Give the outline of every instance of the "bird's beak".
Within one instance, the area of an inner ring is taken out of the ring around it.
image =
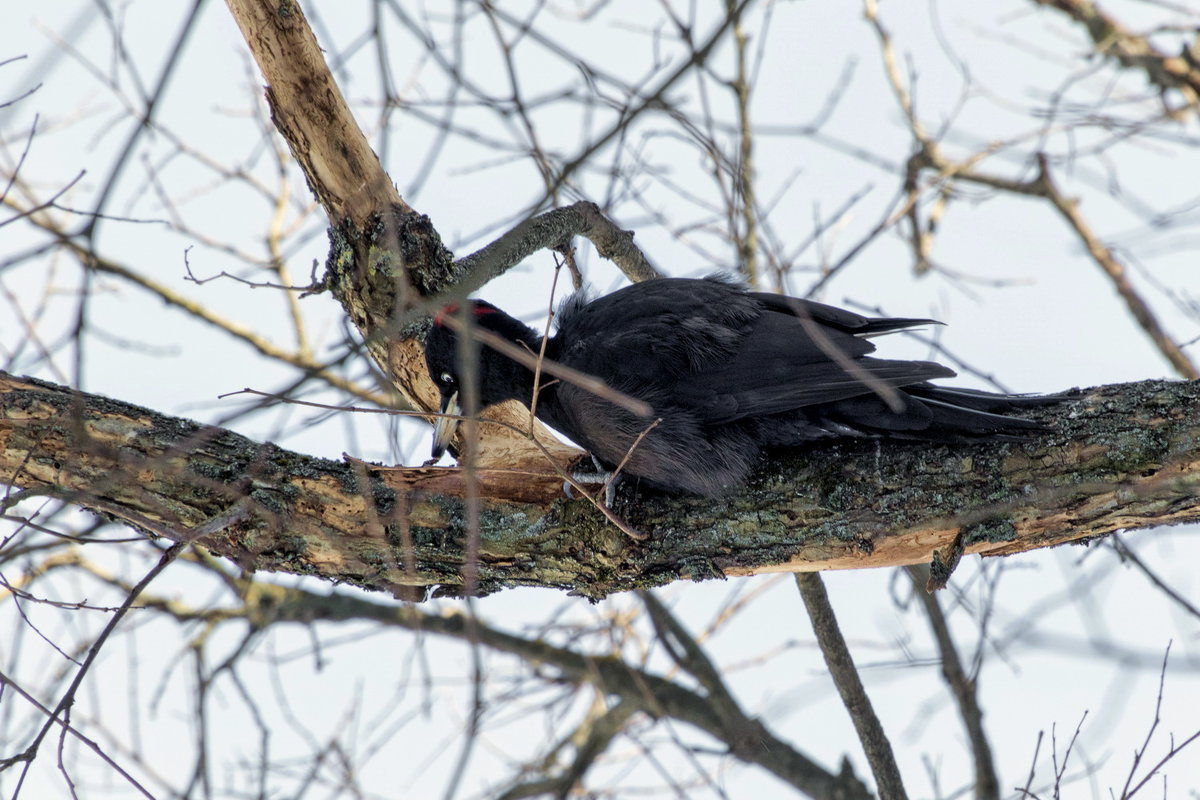
[[[458,401],[458,392],[454,393],[444,398],[440,411],[444,416],[439,417],[435,424],[432,451],[432,457],[437,460],[445,453],[453,439],[460,421],[454,417],[460,416],[461,411]]]

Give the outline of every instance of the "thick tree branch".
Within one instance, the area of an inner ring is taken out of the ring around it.
[[[282,134],[305,173],[309,186],[332,220],[348,218],[361,229],[382,209],[393,205],[410,212],[361,131],[324,60],[324,56],[298,3],[255,0],[226,0],[229,7],[267,84],[266,93],[274,124]]]
[[[593,597],[687,578],[921,563],[957,545],[967,553],[1009,554],[1112,532],[1200,520],[1200,384],[1148,382],[1103,387],[1041,414],[1057,431],[1022,444],[943,445],[851,442],[773,460],[744,491],[721,500],[641,495],[619,504],[617,511],[649,540],[635,544],[587,503],[561,498],[561,476],[552,470],[480,469],[479,580],[481,593],[519,584],[558,587]],[[330,462],[94,395],[0,373],[0,472],[3,481],[32,493],[54,496],[178,540],[216,518],[233,522],[199,541],[247,568],[317,575],[413,598],[420,586],[462,591],[466,529],[464,473],[453,468],[365,469],[360,462]]]

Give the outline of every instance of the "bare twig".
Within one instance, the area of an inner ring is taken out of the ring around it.
[[[618,700],[611,708],[607,707],[603,696],[597,696],[593,711],[567,736],[563,737],[553,751],[540,761],[544,764],[552,763],[550,757],[569,743],[574,747],[574,758],[557,774],[540,779],[517,783],[498,796],[497,800],[518,800],[525,798],[552,796],[566,798],[582,779],[586,772],[624,730],[632,717],[641,710],[637,704],[625,699]]]
[[[738,157],[734,173],[734,195],[731,210],[739,209],[741,218],[741,230],[731,224],[731,231],[735,232],[741,270],[750,286],[758,286],[760,278],[757,256],[758,241],[754,171],[754,135],[750,115],[750,98],[752,79],[747,66],[747,53],[749,42],[742,16],[743,8],[738,8],[735,0],[726,0],[726,13],[732,15],[736,60],[736,76],[730,86],[736,98],[738,137]]]
[[[1053,787],[1055,800],[1061,799],[1061,791],[1071,755],[1077,742],[1083,726],[1088,716],[1086,709],[1080,719],[1063,753],[1061,765],[1058,759],[1056,726],[1052,726],[1051,742],[1052,746],[1052,764],[1054,775]]]
[[[1200,370],[1165,330],[1156,315],[1130,281],[1126,266],[1118,260],[1111,249],[1103,243],[1080,213],[1078,200],[1066,197],[1054,181],[1044,154],[1038,154],[1039,173],[1036,183],[1042,196],[1046,198],[1066,221],[1085,246],[1093,259],[1107,275],[1133,317],[1181,376],[1193,380],[1200,378]]]
[[[976,696],[975,679],[967,674],[960,659],[937,595],[929,592],[925,588],[930,578],[928,566],[911,566],[907,569],[913,582],[915,592],[922,603],[941,656],[942,673],[954,696],[971,744],[975,770],[975,796],[983,800],[999,800],[1000,790],[991,750],[982,721],[983,713]]]
[[[1200,370],[1169,335],[1154,312],[1129,280],[1126,267],[1102,241],[1079,211],[1079,201],[1066,197],[1054,180],[1044,153],[1037,154],[1038,176],[1032,180],[1022,181],[979,172],[975,165],[990,154],[991,147],[959,162],[946,158],[935,138],[926,131],[917,113],[910,93],[901,74],[889,34],[879,19],[877,0],[864,0],[866,16],[878,36],[886,74],[897,102],[905,116],[916,143],[916,152],[910,160],[905,180],[909,187],[909,201],[904,208],[906,215],[920,195],[915,180],[916,171],[926,168],[937,170],[936,184],[952,177],[1019,195],[1044,198],[1059,213],[1113,285],[1136,321],[1181,376],[1191,379],[1200,378]],[[1082,13],[1086,8],[1094,10],[1094,5],[1073,0],[1036,0]],[[1119,28],[1110,28],[1110,20],[1099,20],[1097,30],[1104,30],[1105,43],[1110,44],[1109,35],[1124,35]],[[1200,74],[1189,67],[1188,74]],[[923,257],[918,247],[918,262]]]
[[[1137,34],[1089,0],[1033,0],[1038,4],[1056,9],[1082,25],[1086,30],[1098,53],[1115,60],[1126,68],[1140,70],[1149,81],[1164,91],[1175,89],[1180,91],[1189,105],[1196,106],[1200,99],[1200,71],[1193,51],[1171,56],[1158,49],[1147,36]]]
[[[22,753],[0,762],[0,771],[17,763],[25,764],[13,794],[18,795],[42,741],[55,724],[63,725],[63,737],[72,729],[60,719],[73,704],[76,693],[107,640],[146,586],[172,562],[186,545],[182,542],[176,542],[166,549],[155,566],[149,570],[139,583],[133,587],[119,609],[114,613],[88,650],[88,654],[76,672],[75,676],[55,707],[49,713],[47,720],[31,742]],[[139,792],[153,800],[153,796],[135,780],[125,775]]]
[[[1165,674],[1171,646],[1169,642],[1164,653],[1159,678],[1159,683],[1153,719],[1142,744],[1134,753],[1132,764],[1118,800],[1127,800],[1135,795],[1166,763],[1191,744],[1200,739],[1200,729],[1178,744],[1171,738],[1171,746],[1167,753],[1147,771],[1138,783],[1130,787],[1145,756],[1160,722],[1165,683]]]
[[[796,573],[795,578],[825,662],[844,705],[850,716],[871,768],[880,797],[884,800],[904,800],[907,796],[891,745],[881,723],[876,715],[840,629],[820,573]]]
[[[1114,535],[1110,540],[1112,548],[1117,552],[1121,559],[1133,564],[1150,582],[1190,614],[1195,617],[1200,618],[1200,610],[1186,598],[1180,594],[1164,581],[1152,570],[1125,544],[1120,535]]]
[[[9,688],[43,714],[48,716],[53,723],[57,724],[86,746],[132,786],[140,794],[152,800],[156,800],[154,795],[141,784],[137,779],[106,753],[102,746],[94,740],[86,736],[82,732],[65,720],[56,718],[54,711],[46,707],[5,673],[0,672],[0,685]],[[0,772],[31,755],[27,752],[14,757],[0,760]]]

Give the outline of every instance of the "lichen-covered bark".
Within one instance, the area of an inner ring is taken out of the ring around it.
[[[816,450],[774,463],[745,491],[721,502],[643,497],[616,510],[649,539],[635,544],[587,505],[558,498],[559,478],[523,432],[529,429],[528,412],[513,404],[495,411],[511,428],[485,425],[476,461],[485,501],[478,521],[465,517],[460,473],[441,470],[371,471],[362,465],[316,461],[203,428],[174,442],[137,426],[161,432],[171,427],[141,409],[112,415],[75,400],[83,427],[37,432],[31,418],[12,454],[13,482],[79,498],[113,513],[158,514],[169,531],[222,519],[234,501],[243,509],[235,524],[204,539],[213,549],[260,569],[304,570],[397,592],[400,587],[463,584],[463,536],[478,530],[480,561],[475,571],[481,592],[509,584],[563,586],[593,596],[682,577],[936,561],[951,566],[961,552],[1006,553],[1119,529],[1196,519],[1197,387],[1155,383],[1106,388],[1047,412],[1058,432],[1020,445],[981,444],[970,448],[865,443]],[[429,297],[457,283],[476,261],[510,262],[523,236],[506,237],[493,249],[453,263],[430,221],[404,204],[356,126],[298,6],[293,2],[227,0],[269,85],[271,113],[332,223],[327,282],[360,331],[373,357],[417,410],[430,411],[437,399],[422,362],[422,330]],[[134,462],[144,477],[169,466],[170,485],[120,483],[84,468],[103,470],[89,426],[133,425],[132,440],[150,448],[116,453]],[[575,454],[546,436],[550,457],[560,467]]]
[[[324,56],[298,3],[257,0],[226,0],[267,83],[266,95],[274,124],[307,177],[309,186],[330,219],[330,248],[325,281],[363,337],[369,353],[414,411],[436,412],[437,393],[423,366],[423,337],[431,309],[425,300],[452,287],[464,268],[456,266],[430,219],[409,207],[401,197],[356,122],[324,60]],[[486,417],[505,424],[489,427],[475,455],[479,466],[529,465],[541,458],[541,450],[548,449],[561,466],[580,454],[559,442],[521,408],[512,404],[487,411]],[[533,428],[542,447],[535,447],[521,432]]]
[[[326,264],[326,282],[363,337],[369,352],[416,411],[437,412],[439,395],[425,368],[423,344],[432,310],[424,298],[443,292],[457,277],[452,257],[428,217],[400,207],[393,207],[360,231],[350,220],[330,230],[331,249]],[[530,415],[522,405],[510,403],[487,410],[483,416],[500,424],[484,426],[484,435],[475,455],[480,468],[546,469],[542,452],[547,450],[561,467],[578,457],[580,452],[563,444],[538,423],[532,425],[541,447],[532,445],[525,433],[531,429]]]
[[[1098,388],[1042,413],[1055,432],[1020,444],[937,445],[854,442],[773,459],[743,491],[721,501],[624,493],[616,510],[648,540],[631,541],[586,502],[562,498],[558,475],[480,470],[479,561],[474,571],[480,593],[518,585],[554,586],[591,597],[686,578],[696,579],[770,571],[882,566],[930,561],[935,550],[949,551],[957,538],[968,553],[1007,554],[1110,532],[1200,520],[1200,390],[1196,383],[1149,382]],[[360,462],[317,459],[98,396],[0,373],[0,467],[6,483],[59,497],[180,541],[214,519],[230,523],[199,538],[200,543],[248,568],[308,574],[416,598],[427,586],[457,592],[465,583],[464,546],[472,524],[464,511],[464,473],[450,468],[375,469]]]

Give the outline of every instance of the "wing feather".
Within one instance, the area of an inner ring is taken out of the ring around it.
[[[952,370],[932,362],[883,360],[868,357],[876,348],[865,336],[931,323],[923,319],[874,319],[812,301],[750,291],[718,279],[685,280],[673,279],[630,286],[590,302],[571,299],[560,309],[558,333],[548,354],[567,365],[604,378],[613,388],[636,397],[662,397],[703,425],[720,425],[751,417],[777,414],[875,393],[870,384],[898,388],[956,374]],[[569,342],[567,349],[559,349],[558,342]]]

